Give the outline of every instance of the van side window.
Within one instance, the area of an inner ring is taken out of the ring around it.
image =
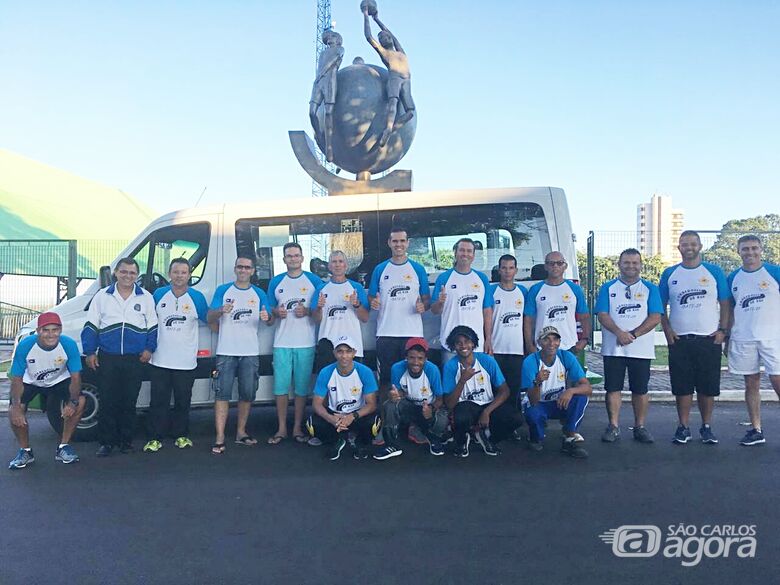
[[[493,270],[497,268],[499,258],[504,254],[513,254],[518,260],[517,280],[530,280],[532,268],[538,264],[543,264],[545,255],[552,250],[548,228],[541,206],[534,203],[497,203],[487,204],[386,211],[379,212],[380,234],[388,234],[392,226],[404,226],[410,240],[409,257],[423,265],[428,273],[430,282],[434,282],[438,274],[452,267],[454,262],[453,246],[460,238],[467,237],[475,241],[476,252],[473,268],[486,274],[491,280],[495,281]]]
[[[376,256],[377,243],[376,212],[359,212],[355,213],[296,217],[242,219],[236,222],[236,237],[237,255],[255,257],[257,266],[254,283],[266,291],[271,278],[287,270],[283,260],[283,245],[288,242],[296,242],[301,246],[304,257],[303,269],[311,272],[327,281],[329,277],[327,265],[331,250],[342,250],[348,258],[348,277],[368,287],[372,270],[379,260]]]
[[[205,222],[190,224],[167,226],[153,232],[130,254],[139,264],[139,277],[138,284],[151,292],[160,287],[168,284],[167,276],[170,261],[176,258],[184,258],[188,259],[192,267],[191,285],[197,284],[204,274],[209,245],[210,231],[210,224]]]

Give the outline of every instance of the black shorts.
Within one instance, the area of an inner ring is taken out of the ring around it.
[[[515,394],[520,391],[522,367],[524,356],[516,354],[494,354],[493,356],[498,364],[511,392]]]
[[[680,396],[692,395],[694,391],[706,396],[718,396],[720,392],[721,358],[722,346],[713,342],[713,338],[706,336],[681,336],[673,345],[669,346],[669,368],[672,391],[673,395]]]
[[[651,359],[625,357],[621,356],[603,356],[604,370],[604,388],[606,392],[618,392],[623,391],[626,371],[628,371],[629,389],[632,394],[642,395],[647,394],[650,375],[650,369]]]
[[[21,403],[26,406],[31,401],[40,393],[45,400],[50,396],[56,396],[61,400],[68,400],[70,396],[70,378],[65,379],[51,387],[42,387],[25,383],[23,392],[21,398]]]
[[[408,337],[378,337],[376,341],[377,367],[379,375],[379,383],[389,385],[391,380],[391,367],[397,362],[405,359],[405,347]]]

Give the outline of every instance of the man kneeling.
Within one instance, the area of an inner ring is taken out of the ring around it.
[[[475,331],[469,327],[460,325],[452,329],[445,342],[448,347],[455,349],[456,357],[445,364],[443,372],[443,388],[446,406],[453,412],[453,431],[455,442],[454,456],[468,458],[472,429],[476,426],[475,439],[487,455],[496,456],[501,452],[493,445],[510,436],[523,421],[519,411],[507,402],[510,392],[504,377],[495,359],[490,355],[474,352],[480,341]]]
[[[386,444],[376,452],[373,459],[382,460],[402,455],[402,451],[399,441],[399,425],[414,423],[428,439],[431,454],[437,456],[443,455],[442,436],[448,424],[448,413],[443,403],[441,378],[438,368],[427,360],[428,344],[424,338],[412,337],[405,343],[406,359],[394,364],[391,369],[391,388],[388,399],[383,405],[383,426],[382,431]]]
[[[80,459],[69,443],[83,413],[85,399],[81,395],[81,358],[76,342],[69,337],[62,335],[62,324],[58,314],[51,312],[40,314],[37,324],[36,334],[23,339],[16,348],[10,372],[11,384],[11,396],[9,414],[12,429],[19,443],[20,449],[17,455],[9,464],[9,469],[22,469],[35,460],[29,444],[29,435],[26,415],[27,405],[39,392],[45,398],[48,408],[61,410],[63,421],[61,441],[56,451],[55,459],[68,465]]]
[[[537,342],[541,346],[541,350],[525,358],[522,370],[522,388],[527,394],[525,417],[529,426],[530,441],[529,446],[533,451],[541,451],[546,421],[551,418],[559,419],[564,422],[562,452],[576,458],[588,458],[588,452],[576,442],[576,431],[584,415],[592,390],[583,370],[572,353],[559,350],[561,339],[558,330],[552,326],[547,326],[540,332]]]
[[[369,457],[368,448],[374,436],[378,433],[381,423],[375,413],[377,404],[376,395],[378,387],[374,374],[367,366],[354,361],[357,345],[350,336],[341,336],[335,340],[334,349],[335,363],[325,366],[318,374],[314,389],[313,404],[314,413],[307,421],[307,429],[312,437],[316,437],[329,447],[326,454],[330,460],[338,459],[347,442],[346,437],[354,432],[355,448],[353,455],[355,459],[364,459]]]

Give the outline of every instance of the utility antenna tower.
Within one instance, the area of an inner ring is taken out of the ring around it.
[[[333,28],[331,13],[331,0],[317,0],[317,15],[315,45],[315,77],[318,71],[319,59],[320,52],[326,47],[321,41],[323,32]],[[328,196],[328,191],[322,186],[315,181],[312,181],[312,197],[321,197]],[[316,152],[318,160],[322,164],[331,172],[336,172],[336,167],[334,164],[327,162],[325,156],[317,146]]]

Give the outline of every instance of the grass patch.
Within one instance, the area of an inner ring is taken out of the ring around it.
[[[11,365],[11,361],[10,360],[5,362],[0,362],[0,373],[4,373],[8,371],[10,369]]]

